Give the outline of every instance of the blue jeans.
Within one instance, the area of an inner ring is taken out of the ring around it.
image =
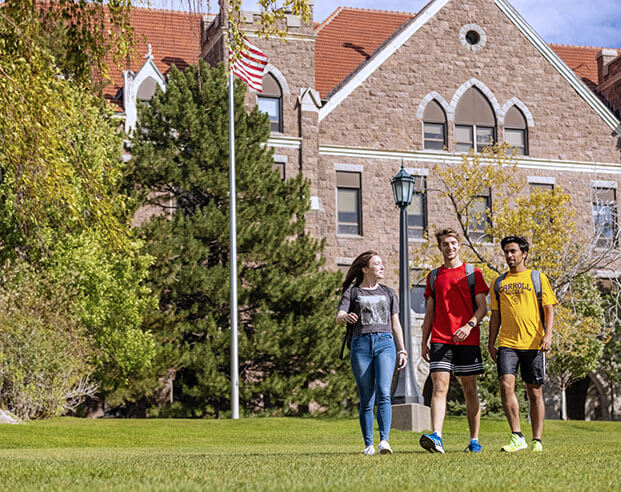
[[[372,333],[359,336],[353,338],[351,347],[350,360],[360,399],[359,418],[365,446],[373,445],[373,409],[377,393],[377,418],[380,436],[380,440],[388,440],[392,417],[391,398],[390,393],[396,359],[396,351],[392,333]]]

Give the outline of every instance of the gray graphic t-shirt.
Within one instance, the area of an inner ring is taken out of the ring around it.
[[[353,326],[354,327],[353,336],[357,336],[368,333],[391,332],[392,328],[391,315],[399,313],[399,309],[397,296],[394,290],[381,284],[374,289],[367,289],[351,286],[344,292],[338,307],[338,311],[353,312],[357,314],[359,319]]]

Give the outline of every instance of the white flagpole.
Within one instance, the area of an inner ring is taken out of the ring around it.
[[[229,142],[230,158],[229,177],[230,199],[230,273],[231,335],[231,403],[232,419],[239,419],[239,391],[238,368],[238,332],[237,259],[236,232],[236,212],[235,153],[234,130],[234,77],[232,71],[229,66]]]

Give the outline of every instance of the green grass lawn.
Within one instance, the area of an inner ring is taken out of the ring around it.
[[[232,420],[86,420],[63,418],[0,427],[0,487],[4,490],[133,490],[267,490],[271,491],[372,490],[393,491],[414,490],[621,490],[621,422],[547,421],[544,430],[544,453],[536,454],[525,451],[512,454],[500,453],[499,449],[508,439],[508,427],[504,420],[483,419],[481,434],[483,451],[479,456],[462,453],[467,443],[466,418],[448,418],[444,429],[445,455],[429,454],[418,445],[418,434],[393,430],[390,436],[395,455],[366,457],[361,454],[363,446],[357,419],[323,419],[263,418]],[[530,439],[530,426],[523,422],[526,438]]]

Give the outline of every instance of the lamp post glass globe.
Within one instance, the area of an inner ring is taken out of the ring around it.
[[[402,208],[409,206],[411,202],[414,190],[414,177],[407,172],[402,166],[397,175],[392,178],[392,186],[395,204]]]

